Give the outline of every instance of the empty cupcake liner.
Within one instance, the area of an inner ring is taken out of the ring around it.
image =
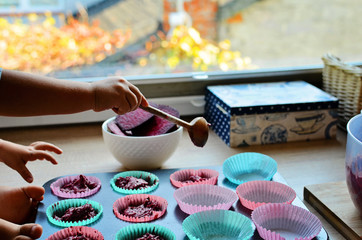
[[[50,185],[50,187],[54,195],[64,198],[84,198],[92,195],[98,192],[101,187],[101,182],[99,178],[92,176],[85,176],[89,181],[98,183],[97,184],[95,188],[87,190],[87,191],[76,193],[68,193],[61,190],[61,187],[67,184],[80,177],[79,175],[75,176],[69,176],[61,178],[57,180]]]
[[[159,179],[156,175],[149,172],[143,171],[126,171],[117,174],[111,179],[110,183],[113,189],[117,192],[123,194],[139,194],[148,193],[155,190],[158,187],[159,183]],[[128,177],[126,176],[131,176],[142,179],[148,182],[149,186],[146,187],[141,189],[127,189],[118,187],[115,183],[118,178],[121,177]]]
[[[163,226],[150,223],[134,223],[136,224],[129,225],[120,229],[117,233],[116,238],[116,240],[133,240],[138,238],[142,236],[147,233],[150,233],[161,237],[166,240],[176,240],[176,235],[169,229]]]
[[[60,227],[81,226],[88,225],[98,220],[102,214],[103,210],[103,208],[101,204],[95,201],[90,200],[86,199],[68,199],[66,200],[62,200],[55,203],[51,205],[47,208],[46,213],[48,219],[51,223]],[[80,221],[74,222],[65,221],[57,220],[54,218],[54,214],[59,213],[65,212],[68,209],[72,207],[79,207],[84,205],[86,204],[91,204],[97,213],[96,216],[92,217],[92,218]]]
[[[135,223],[147,222],[152,221],[159,218],[163,216],[167,209],[168,204],[167,200],[159,196],[147,194],[134,194],[132,195],[128,195],[124,197],[118,199],[114,202],[113,207],[113,211],[116,217],[122,220],[129,222],[137,222]],[[157,210],[153,211],[152,215],[150,216],[139,217],[129,216],[122,214],[121,211],[125,209],[129,206],[138,206],[146,202],[147,198],[151,201],[155,201],[157,202],[160,209],[161,210],[155,211]]]
[[[276,161],[272,158],[266,155],[260,153],[250,152],[245,152],[234,155],[226,159],[223,164],[223,172],[226,178],[231,182],[237,185],[241,184],[248,181],[261,180],[271,180],[274,175],[277,171],[277,165]]]
[[[322,225],[320,221],[314,214],[303,208],[289,204],[277,203],[270,203],[258,207],[252,212],[251,217],[256,227],[259,234],[263,239],[278,240],[290,239],[303,240],[309,240],[318,235],[322,228]]]
[[[97,230],[93,228],[85,226],[73,226],[58,231],[53,234],[46,239],[47,240],[54,240],[67,239],[71,237],[75,237],[81,235],[93,240],[104,240],[104,238],[102,234]]]
[[[198,212],[207,210],[220,209],[229,209],[238,198],[236,193],[230,189],[221,186],[213,185],[200,184],[198,185],[191,185],[180,188],[174,191],[174,196],[179,206],[182,211],[188,214],[192,214]]]
[[[253,235],[255,230],[255,226],[249,218],[237,212],[232,211],[228,210],[209,210],[196,213],[189,216],[183,221],[182,226],[183,230],[190,240],[212,239],[235,240],[245,240],[250,239]]]
[[[215,170],[207,169],[197,169],[199,170],[191,169],[185,169],[174,172],[170,176],[170,180],[173,186],[177,187],[178,188],[185,186],[199,184],[207,184],[214,185],[216,184],[218,180],[219,172]],[[206,179],[204,179],[196,182],[191,181],[185,182],[190,179],[190,176],[199,176]]]
[[[267,203],[280,203],[291,204],[296,197],[296,192],[290,187],[284,184],[278,182],[270,181],[264,181],[251,181],[241,184],[236,188],[236,192],[242,205],[249,209],[253,210],[258,207]]]

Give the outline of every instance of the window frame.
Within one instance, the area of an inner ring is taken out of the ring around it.
[[[322,89],[322,77],[323,65],[318,65],[316,66],[308,66],[284,68],[261,69],[227,72],[197,72],[178,74],[167,74],[147,76],[134,76],[124,77],[130,82],[138,87],[147,98],[179,97],[181,96],[204,95],[207,86],[214,85],[222,85],[246,83],[277,82],[278,81],[291,81],[302,80]]]
[[[302,80],[322,89],[322,77],[323,65],[315,65],[313,66],[308,66],[261,69],[221,72],[198,72],[176,73],[163,74],[145,75],[138,75],[122,76],[130,82],[138,87],[147,98],[161,98],[200,95],[204,95],[207,86],[214,85],[222,85],[246,83],[274,82],[281,81],[291,81]],[[70,80],[89,82],[101,80],[106,77],[85,77],[83,78],[67,78]],[[362,66],[362,62],[350,63],[358,66]]]

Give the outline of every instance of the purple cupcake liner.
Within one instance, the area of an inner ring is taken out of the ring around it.
[[[77,175],[75,176],[69,176],[61,178],[57,180],[50,185],[50,187],[54,195],[64,198],[84,198],[93,195],[99,191],[101,187],[101,182],[99,178],[92,176],[88,176],[82,175],[82,176],[86,177],[89,181],[97,183],[97,185],[95,188],[80,192],[75,193],[69,192],[65,192],[61,190],[61,187],[75,180],[80,178],[81,175]]]
[[[252,212],[251,217],[256,227],[259,234],[263,239],[270,240],[283,240],[287,239],[304,240],[310,240],[319,234],[322,228],[322,224],[316,216],[307,210],[303,208],[289,204],[277,203],[270,203],[258,207]]]

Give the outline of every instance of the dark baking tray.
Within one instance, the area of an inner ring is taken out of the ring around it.
[[[101,232],[106,240],[113,240],[118,232],[121,228],[133,223],[123,221],[115,217],[112,210],[113,204],[118,198],[125,196],[114,191],[110,185],[110,181],[117,172],[110,172],[106,173],[102,173],[84,174],[87,176],[96,176],[101,180],[102,186],[99,192],[94,195],[87,198],[101,203],[104,209],[101,218],[96,222],[88,226],[92,227]],[[160,180],[158,188],[150,194],[161,196],[168,201],[168,207],[164,216],[152,222],[152,223],[165,226],[173,231],[176,235],[177,240],[188,240],[188,238],[182,229],[182,222],[189,215],[183,212],[178,206],[173,194],[176,188],[170,183],[169,176],[174,172],[181,169],[158,169],[160,170],[148,171],[157,175]],[[47,218],[46,213],[47,207],[54,203],[64,199],[51,194],[50,184],[63,176],[52,179],[43,185],[45,189],[45,196],[43,201],[39,205],[35,222],[43,226],[43,236],[39,239],[45,239],[54,233],[62,229],[50,223]],[[192,168],[195,169],[213,169],[219,171],[218,185],[230,188],[235,190],[237,186],[233,184],[225,178],[222,172],[222,166],[209,166],[205,167]],[[243,207],[238,199],[231,208],[230,210],[236,211],[250,217],[251,211]],[[313,239],[320,240],[329,239],[327,232],[322,228],[321,232]],[[271,180],[287,184],[283,177],[277,172]],[[301,200],[297,197],[292,204],[307,209]],[[256,229],[254,235],[251,239],[261,239]]]

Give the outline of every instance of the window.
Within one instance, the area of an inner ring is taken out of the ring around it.
[[[59,1],[60,0],[31,0],[30,2],[31,6],[50,6],[57,5]]]
[[[1,0],[0,3],[2,7],[15,7],[19,5],[19,0]]]
[[[309,81],[321,87],[321,56],[329,51],[347,62],[361,64],[362,32],[356,27],[362,25],[362,16],[358,10],[360,6],[360,0],[341,1],[337,0],[177,0],[46,0],[13,0],[0,2],[0,58],[3,67],[39,73],[60,78],[70,78],[86,81],[96,80],[111,75],[120,75],[125,76],[139,86],[143,93],[149,98],[170,97],[180,97],[202,95],[206,85],[226,83],[301,79]]]

